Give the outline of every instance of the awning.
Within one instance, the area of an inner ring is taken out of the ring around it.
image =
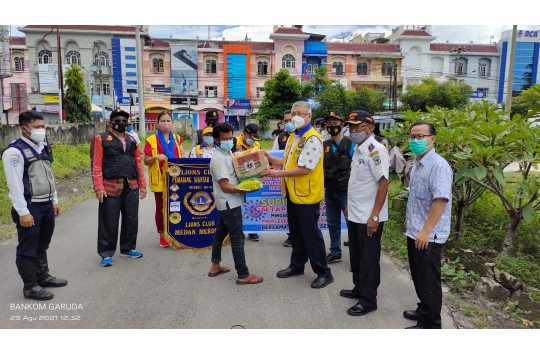
[[[311,56],[326,57],[328,56],[326,44],[325,42],[321,42],[305,41],[304,51],[302,55],[305,56]]]

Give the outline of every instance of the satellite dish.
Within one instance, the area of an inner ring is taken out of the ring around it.
[[[91,67],[91,71],[95,74],[98,74],[99,71],[99,67],[97,65],[93,64]]]
[[[344,39],[348,37],[351,33],[350,31],[349,32],[341,33],[343,34],[334,38],[338,39]]]

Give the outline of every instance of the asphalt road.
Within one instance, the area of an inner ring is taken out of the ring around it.
[[[415,323],[402,318],[402,310],[415,308],[417,300],[410,276],[384,253],[381,259],[382,279],[378,299],[378,310],[363,317],[350,317],[345,311],[356,302],[339,296],[339,290],[352,288],[348,248],[344,247],[343,262],[330,265],[336,282],[323,289],[313,290],[309,285],[315,277],[308,263],[304,276],[278,280],[276,272],[288,266],[291,249],[282,246],[284,234],[261,234],[261,241],[256,243],[246,239],[246,257],[250,272],[264,277],[264,282],[258,285],[239,286],[235,284],[236,276],[230,247],[224,248],[222,265],[231,267],[233,271],[215,278],[206,277],[210,267],[210,252],[191,252],[160,248],[154,222],[154,198],[151,193],[140,204],[139,234],[137,249],[145,253],[142,259],[124,259],[115,254],[113,267],[103,268],[96,250],[98,201],[94,198],[73,207],[60,216],[48,255],[52,275],[69,280],[67,287],[51,290],[56,296],[48,302],[35,302],[22,298],[22,283],[14,263],[17,238],[0,243],[0,328],[212,328],[228,328],[239,326],[249,329],[272,328],[324,328],[363,329],[404,328]],[[453,322],[443,305],[443,328],[453,328]],[[324,233],[327,247],[329,243],[328,233]],[[21,306],[33,307],[22,311]]]

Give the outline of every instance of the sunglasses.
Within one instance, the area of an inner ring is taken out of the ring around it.
[[[126,119],[116,119],[115,118],[114,123],[118,123],[117,124],[122,122],[124,123],[128,123],[128,120]]]

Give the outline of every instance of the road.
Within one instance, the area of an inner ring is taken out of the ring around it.
[[[284,234],[262,234],[259,243],[246,240],[246,257],[250,272],[264,277],[263,284],[242,286],[235,284],[236,277],[230,246],[224,249],[222,265],[231,267],[233,272],[213,278],[206,276],[210,266],[210,252],[193,252],[160,248],[154,222],[154,198],[151,193],[140,204],[139,234],[137,249],[145,253],[142,259],[124,259],[115,254],[113,267],[106,268],[100,267],[100,258],[96,251],[98,201],[94,198],[74,206],[60,216],[48,255],[52,275],[68,279],[68,286],[51,290],[56,296],[48,302],[35,302],[22,298],[22,283],[14,263],[17,238],[4,241],[0,246],[0,328],[106,328],[193,328],[197,329],[243,327],[247,329],[315,328],[373,329],[404,328],[415,323],[402,318],[402,310],[414,308],[417,301],[412,282],[407,272],[384,253],[381,258],[382,281],[379,291],[377,311],[361,317],[349,317],[346,312],[356,301],[340,297],[339,290],[352,288],[348,248],[344,247],[343,262],[330,265],[336,282],[323,289],[315,290],[309,286],[315,277],[308,263],[304,276],[278,280],[276,272],[288,266],[291,249],[282,246]],[[453,328],[453,322],[443,305],[443,328]],[[324,233],[327,247],[329,243],[328,233]],[[22,311],[21,305],[33,307]]]

